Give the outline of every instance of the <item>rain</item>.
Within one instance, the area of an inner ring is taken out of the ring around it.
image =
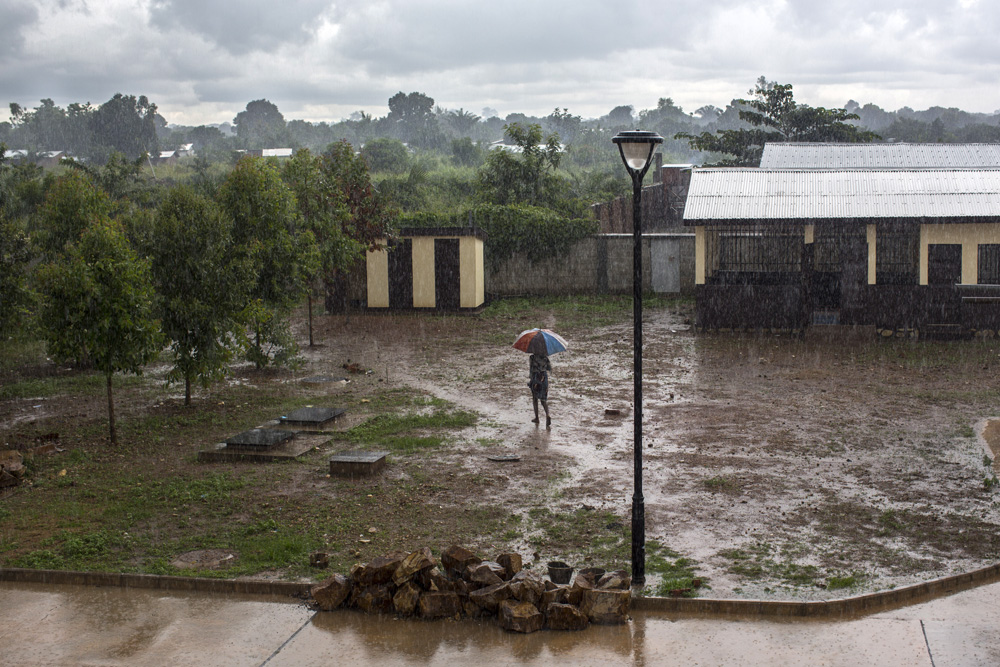
[[[1000,119],[988,88],[993,9],[976,2],[875,13],[847,3],[837,15],[777,3],[677,10],[670,23],[632,7],[522,8],[537,15],[518,30],[505,29],[514,8],[448,9],[439,4],[250,6],[231,22],[213,7],[173,0],[148,6],[15,3],[0,12],[7,111],[0,115],[0,623],[10,630],[4,664],[261,664],[654,664],[665,663],[996,664],[1000,552],[1000,417],[995,377],[1000,358]],[[792,41],[769,59],[727,48],[738,36]],[[834,77],[816,59],[845,38],[856,48]],[[92,48],[63,53],[69,27]],[[965,35],[972,61],[945,37],[949,29]]]

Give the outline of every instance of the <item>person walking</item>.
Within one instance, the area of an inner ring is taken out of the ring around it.
[[[529,358],[529,380],[528,385],[531,391],[534,413],[533,423],[539,424],[539,413],[538,406],[540,401],[545,413],[547,429],[552,425],[547,402],[548,382],[548,375],[552,368],[548,355],[537,353],[532,353]]]

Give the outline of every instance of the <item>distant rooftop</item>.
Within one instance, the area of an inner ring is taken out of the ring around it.
[[[1000,168],[1000,144],[974,143],[968,144],[922,143],[785,143],[765,143],[760,167],[766,169],[924,169],[947,168]]]
[[[1000,217],[1000,169],[841,169],[837,170],[801,169],[705,168],[693,170],[684,212],[685,224],[700,224],[707,221],[925,218],[967,218]]]

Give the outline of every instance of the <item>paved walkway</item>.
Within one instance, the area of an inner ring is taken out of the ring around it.
[[[809,665],[950,666],[1000,665],[1000,582],[918,605],[847,621],[780,621],[668,617],[660,612],[636,612],[629,626],[591,628],[579,633],[540,632],[529,636],[506,633],[487,622],[427,622],[367,616],[352,611],[316,613],[289,599],[101,587],[65,586],[0,582],[0,665],[266,665],[270,666],[343,665],[603,665]]]

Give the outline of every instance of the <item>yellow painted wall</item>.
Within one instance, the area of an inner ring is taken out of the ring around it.
[[[804,226],[804,244],[814,244],[814,239],[815,225],[809,224]]]
[[[483,246],[482,240],[471,236],[461,236],[459,240],[460,297],[460,308],[474,308],[483,304],[485,300]]]
[[[695,285],[703,285],[706,281],[706,229],[702,226],[695,226]]]
[[[876,238],[876,226],[873,224],[867,224],[866,229],[868,252],[868,260],[867,281],[870,286],[876,284],[877,268],[877,258],[876,251],[877,247]]]
[[[1000,224],[965,224],[931,225],[921,225],[920,234],[920,253],[919,258],[920,268],[920,285],[928,285],[928,246],[932,244],[962,244],[962,284],[976,284],[978,280],[978,244],[1000,244]]]
[[[412,243],[413,308],[435,308],[435,277],[434,254],[434,237],[413,237]]]
[[[367,275],[367,305],[371,308],[389,308],[389,300],[388,253],[385,249],[385,240],[380,240],[379,244],[382,249],[374,251],[369,250],[366,255]]]

